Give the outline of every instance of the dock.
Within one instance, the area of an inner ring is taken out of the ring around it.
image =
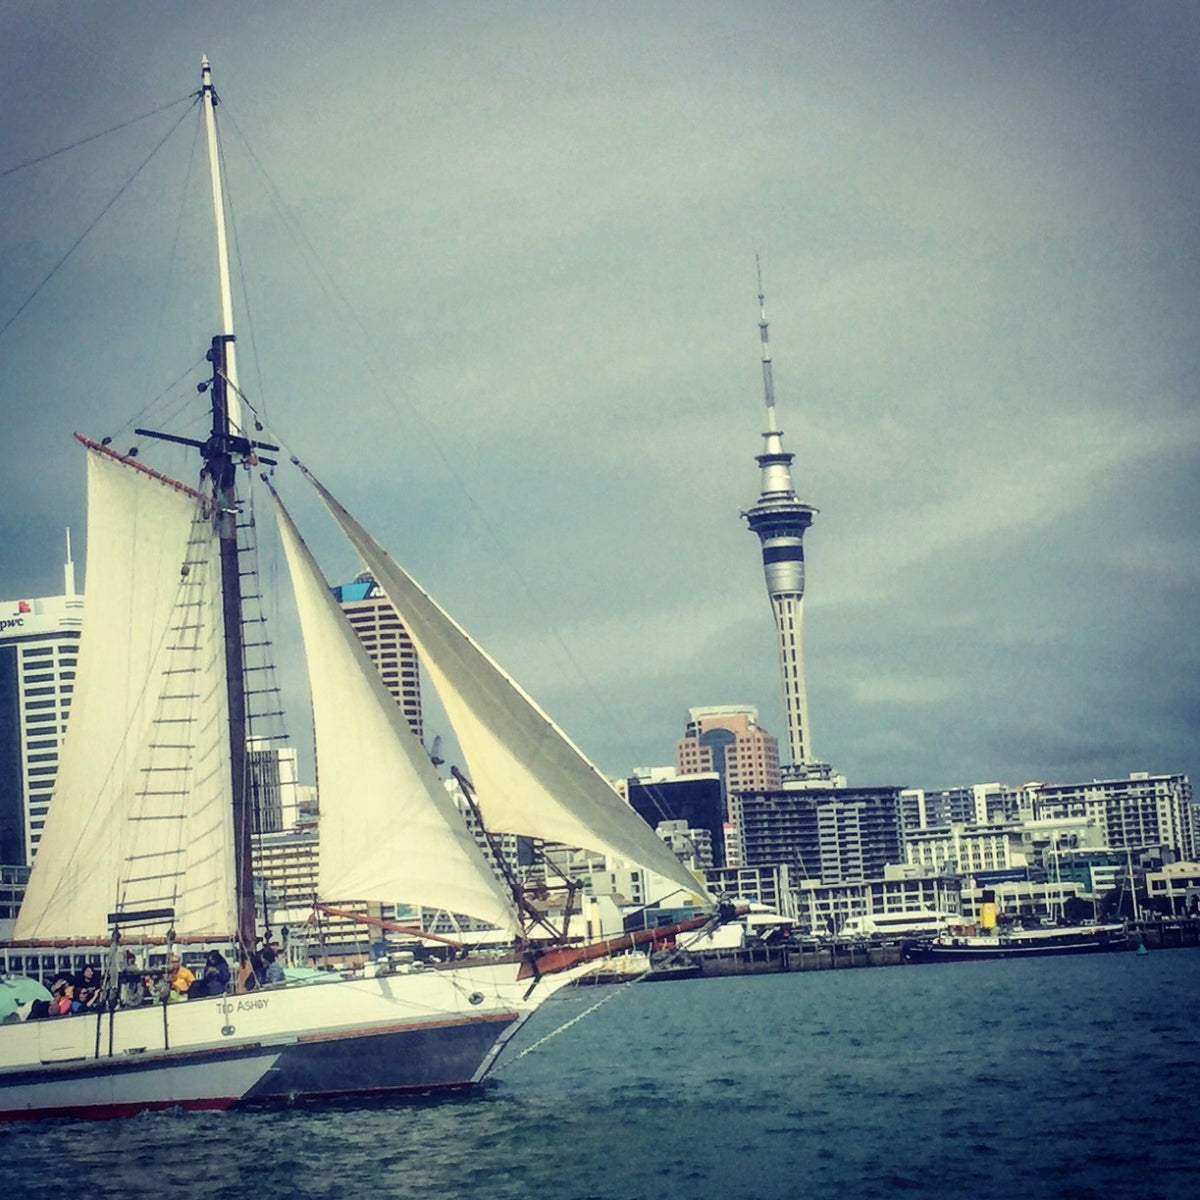
[[[903,965],[902,946],[899,941],[880,943],[858,940],[814,941],[797,941],[784,945],[757,945],[738,948],[687,952],[689,961],[699,964],[701,977],[719,977],[737,975],[821,970],[830,970]],[[1174,920],[1131,922],[1128,951],[1136,951],[1140,941],[1151,951],[1200,946],[1200,920]]]

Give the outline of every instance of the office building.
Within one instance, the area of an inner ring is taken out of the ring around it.
[[[900,821],[899,788],[812,788],[738,793],[731,798],[732,813],[738,832],[741,865],[750,866],[787,863],[796,880],[817,880],[825,884],[851,882],[883,877],[885,866],[903,861]]]
[[[721,778],[727,796],[742,790],[771,790],[781,786],[778,740],[758,724],[757,711],[753,706],[691,707],[685,735],[676,745],[678,775],[687,776],[714,773]]]
[[[301,793],[298,778],[298,756],[295,748],[274,746],[268,739],[249,738],[247,742],[246,767],[254,834],[276,833],[294,828],[301,816]]]
[[[379,672],[386,686],[402,710],[417,740],[424,740],[418,657],[414,646],[389,600],[369,573],[362,573],[352,583],[333,587],[332,592],[346,614],[359,640]]]
[[[0,601],[0,864],[26,866],[33,861],[49,809],[74,688],[83,613],[83,597],[77,594],[68,538],[64,596]]]
[[[640,768],[627,780],[617,781],[617,790],[623,793],[631,806],[651,827],[657,828],[662,822],[683,821],[688,828],[705,830],[713,856],[713,866],[725,866],[725,827],[727,823],[727,808],[722,779],[716,772],[680,774],[673,768]]]
[[[995,820],[1015,818],[1018,810],[1014,792],[996,782],[936,790],[906,789],[900,794],[904,831],[938,828],[954,824],[979,825]]]

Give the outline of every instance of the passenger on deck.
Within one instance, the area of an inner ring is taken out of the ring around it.
[[[275,950],[269,943],[261,950],[261,956],[263,967],[260,977],[262,984],[275,984],[285,982],[285,975],[283,966],[279,961]]]
[[[258,952],[254,951],[247,955],[243,953],[240,959],[237,992],[248,992],[256,989],[261,981],[263,969],[261,957]]]
[[[69,977],[60,973],[52,981],[50,985],[51,999],[49,1003],[49,1016],[55,1016],[68,1015],[71,1011],[73,996],[73,988]]]
[[[80,1006],[77,1011],[94,1012],[101,1008],[103,995],[100,970],[92,964],[87,964],[74,981],[74,1002]]]
[[[169,988],[168,1002],[172,1002],[187,998],[197,976],[182,961],[178,955],[172,955],[169,960],[168,969]]]
[[[136,956],[132,950],[126,950],[120,975],[120,1003],[122,1007],[139,1007],[145,1000],[148,992],[146,975],[138,963]]]
[[[220,951],[212,950],[207,956],[202,974],[191,986],[188,993],[189,998],[223,995],[227,989],[231,976],[229,964]]]

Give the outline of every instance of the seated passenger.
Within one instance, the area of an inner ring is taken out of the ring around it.
[[[262,962],[259,954],[256,950],[249,955],[243,953],[240,959],[237,986],[237,992],[248,992],[256,989],[261,981],[262,973]]]
[[[222,995],[226,992],[231,976],[228,962],[218,950],[212,950],[207,956],[202,974],[191,986],[188,994],[190,998]]]
[[[80,1006],[77,1011],[96,1012],[102,1005],[102,983],[99,969],[91,964],[87,964],[74,981],[74,1001]]]
[[[69,977],[60,973],[52,981],[50,985],[51,999],[49,1003],[49,1016],[55,1016],[66,1015],[70,1013],[73,999],[73,988]]]
[[[169,988],[168,1001],[172,1002],[187,998],[189,991],[195,980],[195,974],[182,961],[178,955],[172,955],[169,960],[168,969]]]
[[[273,984],[285,982],[285,975],[283,966],[279,961],[275,950],[269,943],[261,950],[261,956],[263,967],[260,976],[262,984]]]
[[[119,999],[122,1007],[139,1007],[145,1000],[147,995],[146,978],[145,973],[138,964],[136,956],[132,950],[126,950],[119,978],[120,986]]]

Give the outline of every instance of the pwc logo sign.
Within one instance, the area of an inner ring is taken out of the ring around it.
[[[0,633],[15,628],[21,628],[24,624],[24,615],[33,613],[29,601],[22,600],[17,603],[16,613],[6,618],[0,618]]]

